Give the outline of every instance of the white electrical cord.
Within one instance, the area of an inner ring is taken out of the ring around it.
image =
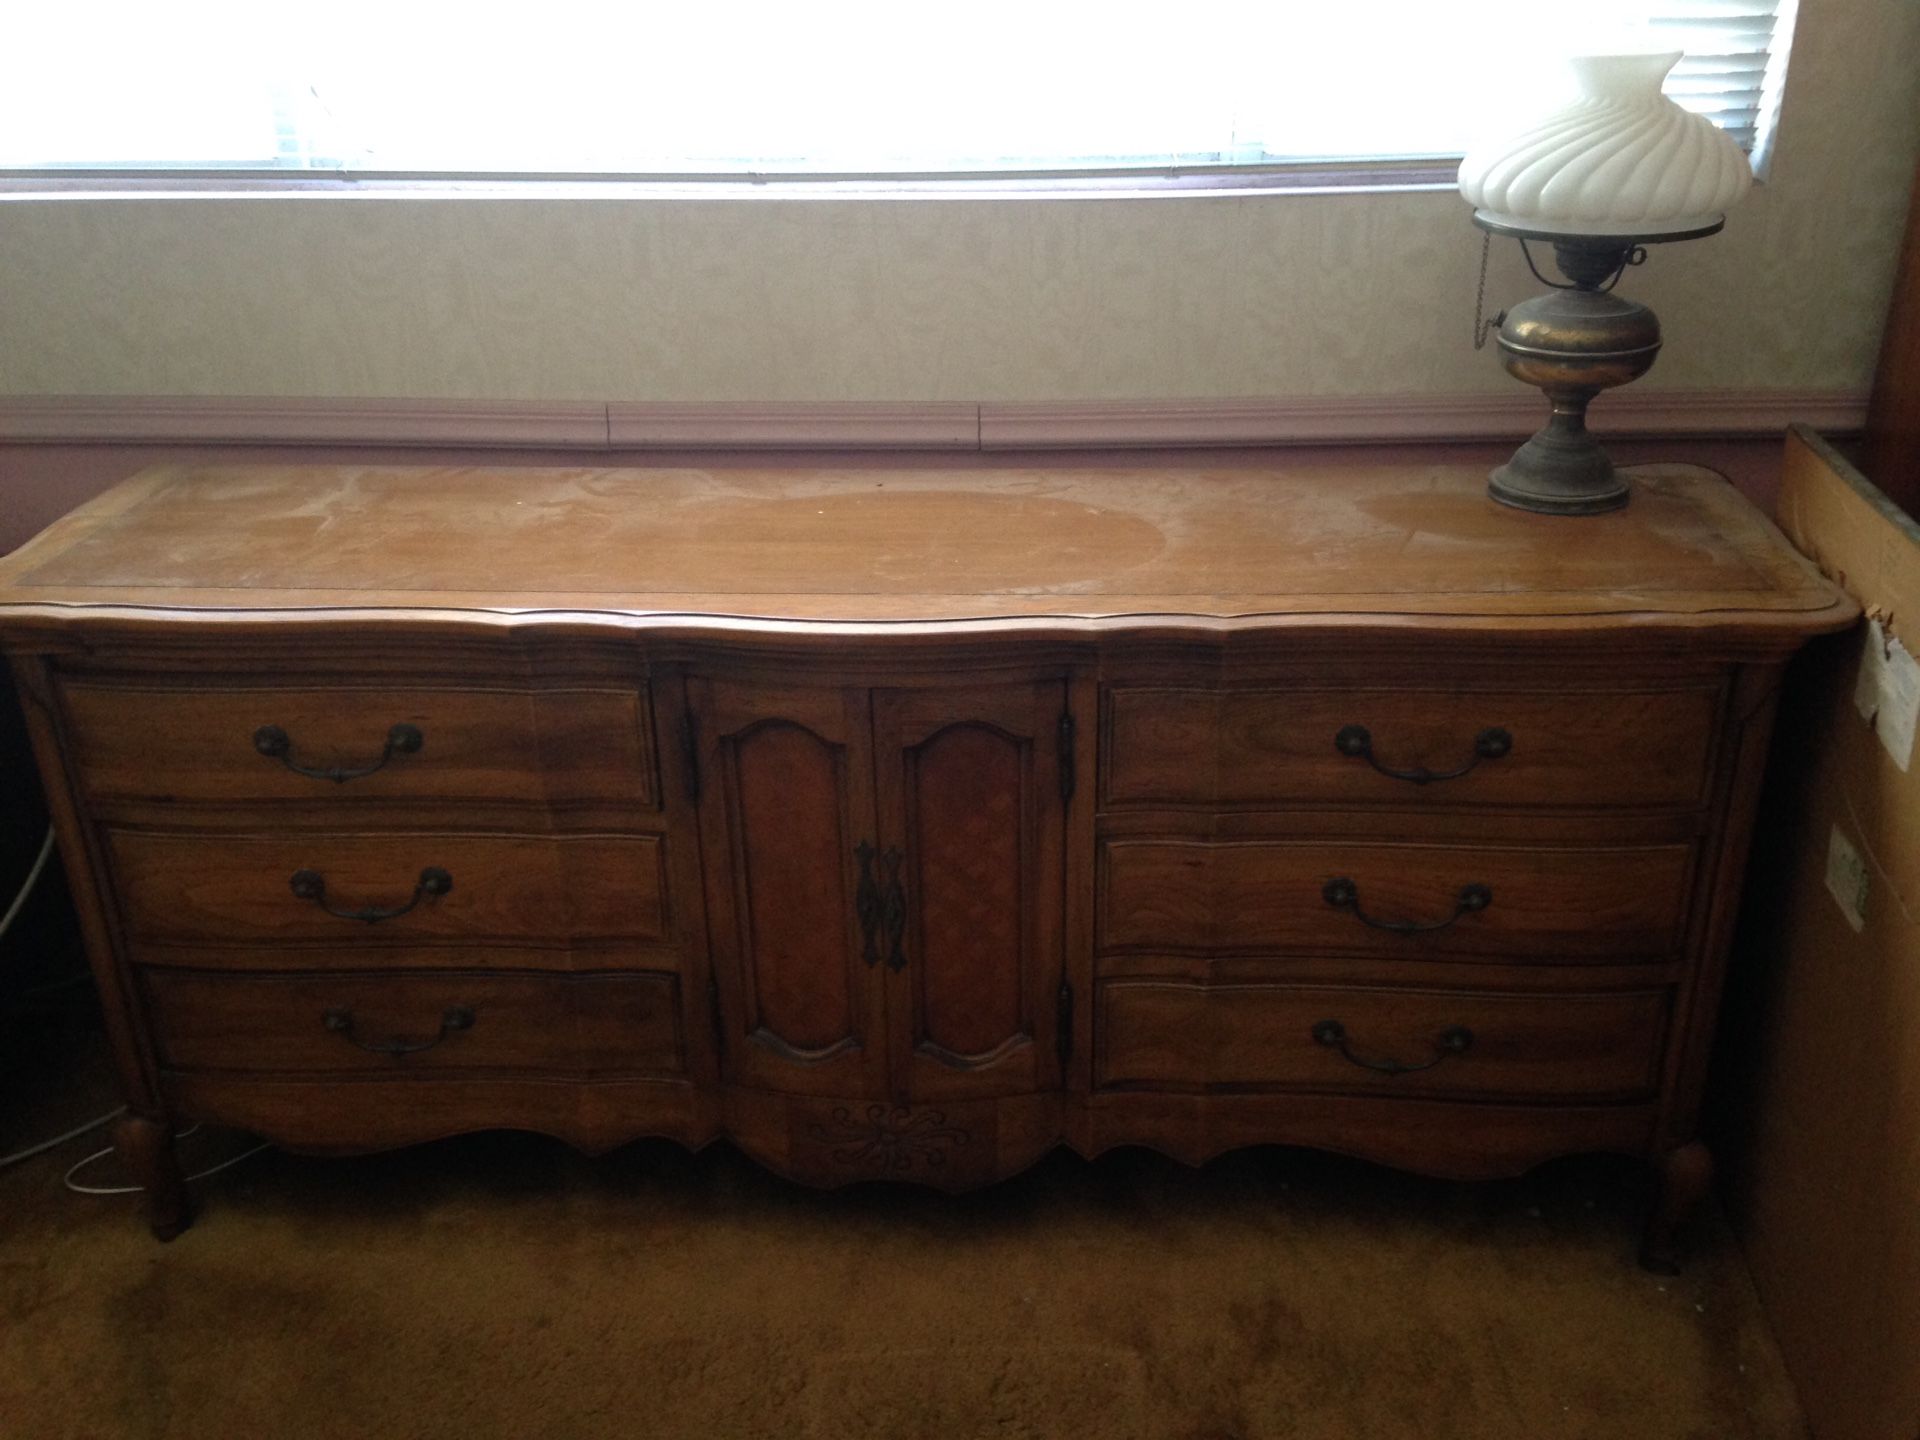
[[[123,1105],[99,1117],[52,1138],[0,1158],[0,1170],[31,1159],[117,1119],[127,1108]],[[63,1183],[68,1190],[85,1195],[112,1196],[142,1192],[143,1186],[88,1186],[76,1182],[73,1177],[82,1169],[116,1152],[110,1145],[84,1157],[65,1172]],[[186,1182],[196,1181],[220,1172],[272,1147],[264,1142],[208,1169],[183,1177]],[[200,1128],[196,1125],[180,1132],[179,1138],[184,1138]]]
[[[92,1196],[116,1196],[143,1192],[145,1187],[137,1185],[111,1186],[96,1186],[81,1184],[74,1179],[75,1175],[85,1167],[113,1153],[113,1147],[107,1147],[84,1158],[69,1168],[63,1177],[63,1184],[70,1192]],[[270,1148],[270,1144],[264,1142],[209,1168],[184,1177],[183,1183],[189,1183],[203,1179],[227,1169]],[[185,1138],[199,1128],[197,1124],[181,1132],[178,1138]]]
[[[1,1170],[44,1153],[112,1121],[125,1112],[122,1106],[64,1133],[0,1158]],[[54,830],[50,825],[37,857],[18,892],[0,919],[0,936],[4,935],[24,907],[35,887],[51,855],[54,844]]]
[[[127,1109],[124,1105],[61,1134],[0,1158],[0,1170],[48,1152],[118,1118]],[[4,936],[24,907],[35,888],[54,850],[55,832],[50,824],[41,848],[20,889],[0,919],[0,936]],[[143,1186],[86,1186],[75,1181],[74,1176],[85,1167],[115,1152],[108,1146],[82,1159],[66,1171],[62,1181],[68,1190],[85,1195],[112,1196],[142,1192]],[[187,1182],[200,1180],[223,1171],[271,1147],[265,1142],[209,1168],[183,1178]],[[66,987],[85,978],[84,974],[43,985],[25,993],[31,995]],[[192,1134],[198,1125],[181,1132],[181,1137]]]
[[[33,891],[52,853],[54,845],[54,829],[50,824],[45,838],[35,861],[18,893],[0,920],[0,937],[4,935],[13,923]]]
[[[106,1114],[53,1138],[5,1156],[0,1156],[0,1170],[51,1150],[66,1142],[100,1127],[119,1117],[125,1110],[126,1106],[120,1106]]]
[[[14,1008],[25,1002],[62,991],[72,989],[91,982],[91,972],[83,969],[57,979],[14,992],[6,1001],[3,1008]]]

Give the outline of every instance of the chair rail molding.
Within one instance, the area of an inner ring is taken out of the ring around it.
[[[889,450],[972,451],[1455,442],[1507,439],[1536,429],[1542,415],[1537,395],[1494,394],[996,402],[633,402],[283,397],[0,395],[0,444],[352,445],[601,451],[670,450]],[[1869,396],[1849,390],[1725,389],[1637,392],[1607,398],[1594,427],[1606,436],[1724,439],[1778,435],[1796,421],[1825,434],[1853,435],[1864,428]]]

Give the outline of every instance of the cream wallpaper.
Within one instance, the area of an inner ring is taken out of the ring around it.
[[[1492,355],[1470,349],[1470,324],[1480,240],[1457,194],[893,201],[157,197],[0,202],[0,394],[375,396],[509,400],[986,401],[1465,393],[1509,386]],[[1913,0],[1804,0],[1773,173],[1713,240],[1667,248],[1626,283],[1659,311],[1670,343],[1645,387],[1864,389],[1870,380],[1920,136],[1920,4]],[[1489,308],[1533,292],[1515,248],[1496,245]]]

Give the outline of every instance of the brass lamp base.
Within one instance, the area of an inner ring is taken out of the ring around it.
[[[1531,437],[1508,462],[1492,471],[1488,488],[1492,497],[1504,505],[1542,513],[1576,515],[1600,513],[1626,506],[1630,495],[1627,483],[1584,425],[1584,408],[1598,389],[1586,389],[1577,395],[1569,391],[1548,391],[1554,410],[1548,425]]]
[[[1599,514],[1628,504],[1630,489],[1586,427],[1587,406],[1601,391],[1630,382],[1650,369],[1662,345],[1658,319],[1648,307],[1612,293],[1612,286],[1628,266],[1644,259],[1646,244],[1697,237],[1720,227],[1655,235],[1574,235],[1525,230],[1479,213],[1475,222],[1491,233],[1551,241],[1564,284],[1548,281],[1550,292],[1523,302],[1501,316],[1496,339],[1505,369],[1516,378],[1542,389],[1552,406],[1550,421],[1489,477],[1489,494],[1500,503],[1529,511],[1565,515]]]

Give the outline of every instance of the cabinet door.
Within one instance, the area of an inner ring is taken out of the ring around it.
[[[884,935],[893,1093],[913,1101],[1026,1093],[1060,1084],[1057,993],[1062,982],[1064,808],[1061,751],[1067,688],[1059,681],[877,691],[874,698],[876,778],[884,859],[902,856]]]
[[[701,784],[701,837],[724,1076],[728,1082],[786,1092],[854,1098],[883,1095],[886,1085],[883,969],[862,914],[873,910],[878,876],[862,890],[863,872],[877,867],[867,691],[777,686],[690,677],[687,688]]]

